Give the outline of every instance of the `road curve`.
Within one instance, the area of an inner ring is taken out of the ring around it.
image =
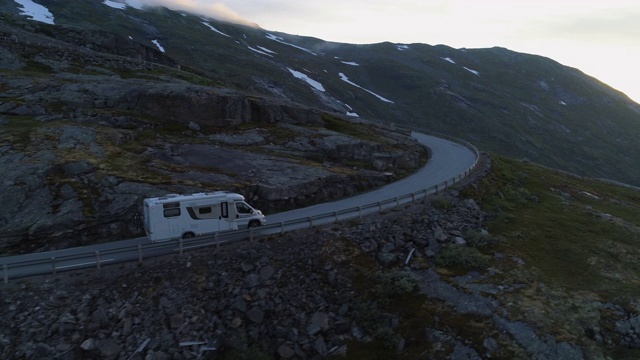
[[[422,144],[431,149],[431,157],[427,164],[415,173],[398,181],[370,191],[339,200],[274,214],[267,214],[267,223],[274,224],[330,213],[400,197],[413,192],[418,192],[436,185],[442,184],[463,173],[473,165],[477,159],[474,151],[458,143],[437,137],[415,132],[411,135]],[[7,277],[14,278],[38,274],[51,273],[52,267],[61,271],[93,266],[102,263],[106,264],[136,259],[137,255],[135,251],[117,258],[113,255],[101,257],[100,253],[108,253],[114,250],[134,247],[138,245],[150,245],[149,240],[145,237],[123,240],[80,247],[44,252],[5,257],[0,257],[0,265],[5,271],[5,282]],[[172,252],[158,249],[146,253],[146,257]],[[28,268],[18,265],[37,261],[41,261],[39,265]],[[176,247],[175,242],[167,242],[169,247]],[[45,264],[42,260],[50,260]]]
[[[415,132],[411,135],[424,145],[430,148],[432,152],[432,157],[425,166],[413,174],[396,182],[388,184],[380,188],[336,201],[324,203],[290,211],[270,215],[266,216],[269,223],[274,223],[292,220],[298,218],[309,217],[320,214],[334,212],[390,199],[425,189],[452,179],[467,170],[476,160],[476,153],[464,146],[451,141]]]

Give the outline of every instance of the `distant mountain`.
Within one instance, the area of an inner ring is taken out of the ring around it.
[[[502,48],[478,49],[456,49],[441,45],[383,43],[360,45],[328,42],[315,38],[297,36],[214,20],[200,15],[166,9],[124,5],[123,1],[81,0],[36,0],[52,14],[53,25],[26,19],[18,3],[10,1],[0,5],[1,23],[31,34],[40,34],[95,51],[143,59],[186,71],[198,76],[185,80],[193,82],[205,80],[218,87],[233,89],[380,122],[427,129],[463,138],[483,149],[516,158],[526,158],[534,162],[582,175],[612,179],[638,186],[640,180],[640,106],[618,91],[576,69],[564,66],[548,58],[515,52]]]

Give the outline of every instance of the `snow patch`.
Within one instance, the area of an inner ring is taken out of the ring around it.
[[[114,0],[103,0],[103,4],[115,9],[124,10],[127,8],[125,7],[131,7],[140,10],[142,10],[144,5],[142,1],[136,0],[126,0],[122,1],[122,0],[118,1]]]
[[[373,95],[381,100],[385,102],[394,103],[394,102],[383,97],[377,94],[358,85],[350,81],[347,76],[343,73],[339,73],[339,76],[341,80],[361,89]]]
[[[441,57],[441,59],[442,59],[453,64],[456,64],[455,61],[448,57]]]
[[[317,55],[315,53],[308,49],[292,44],[285,42],[284,39],[275,35],[267,33],[266,38],[267,38],[274,41],[299,49],[309,53],[313,55]]]
[[[295,78],[301,79],[308,83],[309,85],[318,90],[322,92],[326,91],[325,90],[322,84],[317,81],[310,78],[305,74],[301,72],[299,72],[289,68],[287,68],[292,74]]]
[[[355,66],[359,66],[359,64],[355,62],[353,62],[341,61],[341,63],[348,65]]]
[[[112,8],[123,10],[126,9],[127,4],[125,3],[121,3],[110,0],[104,0],[103,4],[108,6]]]
[[[409,48],[409,46],[408,45],[398,44],[397,47],[397,49],[401,51],[408,50]]]
[[[45,6],[35,3],[30,0],[13,0],[23,7],[18,9],[21,10],[20,15],[24,15],[28,17],[32,20],[54,25],[54,18],[50,11]]]
[[[268,53],[257,49],[250,46],[247,46],[249,49],[255,52],[271,57],[273,57],[274,56]]]
[[[277,52],[273,51],[261,46],[257,46],[257,48],[263,51],[273,54],[277,54]]]
[[[466,67],[462,67],[466,70],[478,76],[480,75],[478,71],[470,69]]]
[[[152,44],[153,42],[162,53],[165,53],[165,49],[160,44],[158,40],[152,40]]]
[[[231,37],[230,36],[219,30],[214,27],[207,22],[205,21],[204,21],[201,23],[208,27],[213,31],[227,37]]]
[[[343,103],[348,109],[348,111],[346,113],[347,116],[358,117],[359,117],[359,115],[353,111],[352,107],[345,103]]]
[[[559,101],[559,104],[566,106],[567,104],[563,101]]]

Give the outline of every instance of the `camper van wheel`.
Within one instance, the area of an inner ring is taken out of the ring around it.
[[[188,233],[183,234],[182,238],[184,239],[193,238],[195,236],[194,233],[190,232],[186,232]]]
[[[248,225],[249,228],[256,227],[260,226],[262,224],[259,221],[255,220],[251,221],[250,221]]]

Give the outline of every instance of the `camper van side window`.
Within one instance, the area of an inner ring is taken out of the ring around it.
[[[222,202],[221,204],[220,202],[221,217],[223,218],[227,218],[229,217],[228,208],[228,203],[226,202]]]
[[[170,208],[168,209],[164,209],[164,216],[165,218],[174,217],[180,216],[180,208]]]
[[[210,207],[200,207],[202,208],[198,208],[198,214],[202,215],[203,214],[211,214],[212,212],[212,208]]]

